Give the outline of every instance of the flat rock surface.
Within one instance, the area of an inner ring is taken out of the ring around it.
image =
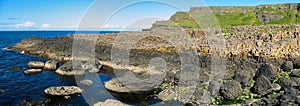
[[[44,67],[44,63],[39,61],[31,61],[27,63],[29,69],[30,68],[43,68]]]
[[[46,62],[44,68],[44,69],[49,70],[56,70],[58,66],[58,62],[53,60],[50,60]]]
[[[42,69],[29,69],[23,72],[26,74],[32,74],[42,72]]]
[[[59,86],[55,87],[50,87],[44,90],[45,93],[49,95],[58,96],[65,96],[77,94],[81,93],[82,91],[79,87],[73,86]]]

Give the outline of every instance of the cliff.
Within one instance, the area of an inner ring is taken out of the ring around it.
[[[220,26],[224,28],[227,27],[243,25],[251,25],[272,24],[287,24],[300,23],[300,3],[289,3],[287,4],[274,4],[270,5],[270,4],[254,6],[213,6],[209,7],[213,14],[217,19],[219,23]],[[194,19],[191,18],[189,14],[195,14],[203,12],[206,9],[202,7],[191,7],[190,11],[184,12],[178,12],[171,17],[169,21],[172,21],[185,28],[193,29],[198,28],[197,24],[196,24]],[[166,24],[162,25],[160,24],[160,26],[167,27],[168,25]],[[158,20],[157,24],[162,22]],[[153,27],[156,28],[155,23]]]

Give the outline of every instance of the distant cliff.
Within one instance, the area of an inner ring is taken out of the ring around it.
[[[218,21],[221,27],[227,27],[243,25],[252,25],[273,24],[287,24],[300,23],[300,3],[288,3],[286,4],[269,4],[254,6],[213,6],[209,7],[212,12]],[[178,12],[171,17],[170,20],[166,21],[157,21],[157,22],[153,24],[153,28],[157,27],[164,28],[170,28],[170,24],[164,24],[166,23],[175,22],[176,24],[185,28],[189,28],[191,29],[198,28],[198,26],[195,21],[195,20],[191,18],[189,14],[193,14],[202,13],[206,9],[202,7],[191,7],[190,11],[186,12]]]

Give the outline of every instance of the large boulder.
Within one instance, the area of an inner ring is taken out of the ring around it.
[[[235,73],[233,78],[235,78],[233,79],[239,82],[242,86],[244,88],[245,87],[249,87],[251,85],[251,81],[249,80],[251,80],[253,76],[254,75],[247,71],[239,71],[235,72]]]
[[[272,90],[272,85],[269,79],[263,75],[262,75],[258,77],[255,81],[253,88],[253,92],[260,95],[264,95],[270,93]]]
[[[104,102],[98,102],[93,105],[94,106],[130,106],[119,101],[111,99],[108,99]]]
[[[42,72],[42,69],[29,69],[25,71],[24,70],[24,74],[33,74],[37,73]]]
[[[58,66],[58,62],[53,60],[50,60],[46,62],[44,68],[46,70],[56,70]]]
[[[255,79],[262,75],[266,77],[266,78],[272,82],[276,77],[277,75],[277,70],[274,66],[270,64],[265,63],[261,65],[257,72],[255,76]]]
[[[71,95],[78,94],[82,93],[82,91],[79,87],[73,86],[58,86],[56,87],[50,87],[44,90],[45,93],[49,95],[56,96],[67,96]]]
[[[30,68],[35,68],[35,69],[39,68],[43,68],[44,67],[44,63],[39,61],[31,61],[27,63],[29,69]]]
[[[228,81],[223,83],[220,89],[221,91],[221,95],[226,99],[230,99],[230,100],[234,99],[242,94],[242,89],[240,83],[236,81],[232,80],[233,81]]]
[[[281,69],[286,72],[290,72],[293,68],[293,62],[291,61],[285,61],[283,64],[282,62]]]
[[[61,75],[84,75],[86,71],[93,73],[99,72],[100,71],[99,69],[103,66],[101,65],[99,60],[96,60],[94,66],[88,66],[89,64],[88,65],[84,64],[81,64],[78,66],[80,69],[81,70],[77,69],[73,69],[73,65],[72,61],[69,61],[64,64],[58,68],[55,72]]]
[[[156,77],[160,77],[160,75],[151,75],[155,77],[153,78],[147,79],[146,80],[142,80],[138,78],[133,76],[133,78],[127,71],[122,77],[114,78],[104,83],[105,88],[111,91],[123,93],[141,93],[146,92],[159,88],[162,83],[162,81],[158,80],[161,78],[155,78]]]

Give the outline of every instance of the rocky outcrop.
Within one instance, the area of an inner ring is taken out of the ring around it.
[[[99,70],[102,66],[99,60],[96,60],[94,65],[92,66],[87,66],[84,64],[80,64],[77,68],[81,70],[79,70],[73,69],[73,65],[72,61],[70,61],[65,63],[56,70],[55,72],[61,75],[68,75],[66,76],[75,75],[81,75],[85,74],[86,70],[87,72],[96,73],[100,71],[101,70]]]
[[[48,70],[56,70],[58,66],[58,62],[54,60],[49,60],[48,62],[47,60],[43,69]]]
[[[29,69],[25,71],[24,70],[24,74],[33,74],[37,73],[42,72],[42,69]]]
[[[45,93],[49,95],[56,96],[67,96],[71,95],[78,94],[82,93],[82,91],[79,87],[73,86],[58,86],[56,87],[50,87],[44,90]]]
[[[83,70],[73,70],[73,68],[72,61],[70,61],[63,64],[63,65],[58,68],[55,72],[61,75],[65,75],[69,76],[74,75],[84,75],[85,71]]]
[[[34,61],[29,62],[27,64],[29,69],[30,68],[43,68],[45,64],[43,63],[45,62]]]

